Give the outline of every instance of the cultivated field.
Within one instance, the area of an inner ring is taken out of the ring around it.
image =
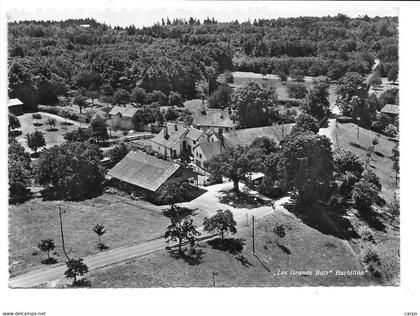
[[[46,254],[37,251],[36,245],[43,239],[54,239],[57,253],[54,257],[61,263],[66,260],[62,251],[61,242],[58,210],[60,206],[63,212],[64,232],[66,243],[66,250],[70,257],[81,257],[95,253],[99,251],[96,247],[99,238],[92,230],[94,225],[103,224],[107,231],[102,237],[102,241],[111,249],[117,247],[145,241],[161,236],[170,222],[161,213],[161,208],[143,201],[134,201],[129,198],[105,193],[100,197],[80,202],[58,201],[43,201],[39,197],[16,206],[12,204],[9,208],[9,249],[10,253],[9,260],[11,276],[21,274],[35,268],[40,268],[42,259],[46,258]]]

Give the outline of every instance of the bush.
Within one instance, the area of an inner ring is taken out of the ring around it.
[[[370,210],[373,203],[377,200],[378,196],[378,191],[376,187],[371,183],[363,179],[355,184],[352,192],[352,196],[356,207],[359,211],[365,211]]]
[[[380,265],[380,260],[378,254],[373,250],[369,248],[365,253],[363,258],[363,262],[367,264],[370,263],[374,263],[378,265]]]
[[[297,83],[290,83],[287,87],[287,91],[290,98],[299,99],[304,99],[308,91],[305,85]]]
[[[383,130],[384,134],[390,137],[394,137],[397,136],[398,132],[398,130],[396,126],[392,124],[390,124]]]

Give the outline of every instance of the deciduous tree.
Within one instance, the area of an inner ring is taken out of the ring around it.
[[[262,168],[262,158],[261,151],[257,149],[253,149],[249,147],[236,146],[226,148],[222,153],[205,163],[210,173],[219,178],[226,177],[233,181],[234,189],[235,192],[239,193],[239,180],[245,179],[247,175]]]
[[[225,231],[234,234],[237,232],[236,227],[236,222],[233,217],[233,213],[229,210],[222,210],[218,209],[216,214],[209,218],[205,217],[203,222],[204,230],[210,232],[208,233],[215,232],[221,235],[221,239],[224,240]]]
[[[25,139],[26,137],[28,147],[34,151],[36,153],[39,148],[46,146],[45,138],[44,137],[41,131],[34,131],[34,132],[26,134]]]
[[[246,86],[236,89],[231,96],[231,102],[232,108],[237,110],[237,115],[240,127],[245,128],[268,126],[269,120],[268,109],[274,106],[276,98],[275,95],[275,91],[273,87],[265,83],[259,84],[255,82],[249,82]]]
[[[66,263],[67,269],[64,273],[65,277],[73,280],[73,286],[75,286],[78,284],[77,279],[78,276],[82,276],[88,273],[89,269],[87,265],[84,263],[82,258],[75,259],[73,258],[74,259],[69,259]]]
[[[41,240],[41,241],[37,246],[42,252],[46,252],[47,254],[48,259],[50,259],[50,257],[49,252],[54,250],[55,248],[55,244],[53,240],[54,239],[44,239],[46,240]]]
[[[13,114],[11,114],[9,113],[8,117],[9,123],[8,122],[8,127],[9,133],[12,130],[22,127],[21,126],[19,119]]]
[[[34,172],[36,181],[47,189],[45,193],[50,195],[51,198],[70,200],[81,200],[98,195],[102,190],[104,175],[99,163],[102,158],[102,153],[96,145],[87,143],[75,142],[67,142],[59,146],[55,146],[45,150],[41,154]]]

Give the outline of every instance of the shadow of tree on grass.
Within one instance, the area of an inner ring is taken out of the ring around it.
[[[277,244],[277,245],[283,252],[284,253],[288,255],[292,254],[291,253],[290,249],[287,247],[278,243]]]
[[[245,242],[244,239],[240,238],[226,238],[222,240],[221,238],[217,238],[211,240],[207,242],[213,249],[215,249],[223,251],[228,252],[235,255],[240,253],[243,250]]]
[[[180,253],[177,249],[173,249],[169,251],[171,257],[175,258],[176,259],[182,259],[187,263],[190,265],[195,266],[200,264],[203,262],[203,258],[202,258],[205,253],[202,249],[198,248],[190,248],[187,253],[184,248],[184,250]]]
[[[58,262],[57,259],[56,259],[52,257],[49,258],[41,260],[41,264],[49,265],[56,264]]]
[[[297,216],[305,224],[315,229],[324,234],[334,236],[341,239],[348,240],[355,238],[360,238],[348,218],[345,217],[347,210],[342,206],[336,205],[334,207],[320,203],[315,203],[312,205],[306,206],[298,205],[292,202],[284,206],[288,209],[288,210]]]
[[[251,194],[245,189],[239,193],[232,190],[223,190],[219,192],[223,195],[218,198],[221,203],[230,205],[236,208],[245,208],[250,209],[265,206],[272,205],[271,201],[263,199],[254,194]]]

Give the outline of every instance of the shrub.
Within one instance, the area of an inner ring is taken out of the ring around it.
[[[369,248],[365,253],[363,258],[363,262],[367,264],[370,263],[374,263],[378,265],[380,265],[380,260],[378,254],[373,250]]]
[[[392,124],[388,124],[384,130],[384,134],[391,137],[395,137],[398,133],[398,130],[396,126]]]
[[[372,205],[378,197],[378,193],[377,189],[373,184],[369,182],[364,179],[362,179],[354,185],[353,192],[352,190],[352,195],[356,208],[361,211],[365,211],[370,209]]]
[[[362,227],[359,231],[359,235],[360,235],[363,241],[367,241],[370,242],[375,243],[375,241],[372,232],[368,227],[364,226],[362,226]]]
[[[378,191],[381,191],[382,187],[381,182],[378,176],[370,169],[366,169],[362,174],[362,178],[370,183],[376,187]]]

